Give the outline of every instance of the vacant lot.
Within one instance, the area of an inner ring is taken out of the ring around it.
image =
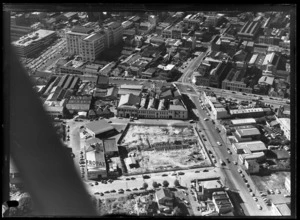
[[[192,126],[162,126],[140,125],[131,125],[126,133],[126,134],[121,142],[125,145],[128,152],[128,156],[136,159],[138,165],[131,169],[127,169],[129,173],[136,172],[143,172],[159,170],[174,169],[184,169],[197,166],[200,167],[211,165],[209,158],[200,146]]]
[[[210,162],[208,158],[204,152],[199,152],[198,146],[187,149],[184,149],[164,151],[144,151],[137,157],[139,162],[140,167],[132,170],[129,169],[129,172],[144,172],[148,171],[161,170],[177,168],[188,168],[192,166],[209,166]]]
[[[268,176],[260,176],[252,175],[251,177],[256,185],[259,191],[266,191],[267,189],[271,189],[273,190],[278,189],[283,192],[286,192],[285,185],[285,177],[289,175],[291,173],[287,172],[276,172],[278,173],[274,173]]]
[[[192,141],[196,142],[196,137],[192,126],[186,127],[188,126],[163,126],[141,125],[131,125],[125,135],[121,143],[124,145],[126,145],[129,152],[136,149],[145,150],[149,148],[155,147],[156,145],[163,144],[176,143],[174,144],[186,143]]]

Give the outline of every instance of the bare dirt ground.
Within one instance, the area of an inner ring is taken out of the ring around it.
[[[188,168],[192,166],[206,166],[210,165],[210,160],[206,154],[199,145],[196,135],[192,126],[177,126],[165,125],[167,126],[159,125],[158,126],[152,125],[131,125],[122,140],[122,144],[126,145],[127,151],[135,158],[139,165],[138,168],[128,169],[128,173],[171,169],[175,168]],[[169,146],[175,146],[175,142],[178,147],[177,149],[163,150]]]
[[[182,149],[166,151],[145,151],[138,155],[139,161],[139,168],[133,169],[134,170],[129,169],[129,173],[132,172],[143,172],[148,171],[161,170],[169,168],[188,168],[191,166],[199,165],[199,167],[209,165],[210,163],[209,159],[203,154],[199,150],[199,146],[195,146],[188,149]]]
[[[171,141],[183,141],[189,139],[194,139],[195,135],[194,130],[190,127],[182,126],[178,127],[168,126],[158,126],[138,125],[131,125],[128,130],[122,141],[122,144],[127,145],[129,149],[134,149],[138,145],[143,150],[143,146],[147,147],[156,143],[166,142]]]
[[[286,193],[285,184],[285,177],[289,175],[291,173],[287,172],[276,172],[278,173],[274,173],[268,176],[260,176],[252,175],[251,177],[254,182],[259,190],[262,191],[266,191],[267,189],[271,189],[273,190],[278,189],[284,193],[285,191]]]

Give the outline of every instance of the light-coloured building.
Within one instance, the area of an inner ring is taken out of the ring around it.
[[[53,42],[57,37],[56,33],[57,32],[48,30],[40,29],[40,30],[33,32],[22,37],[18,40],[11,43],[15,47],[17,55],[23,57],[34,55],[34,54],[43,49]]]
[[[93,33],[94,29],[90,28],[82,27],[79,26],[75,27],[70,31],[66,33],[67,49],[68,53],[73,54],[79,55],[81,53],[80,48],[81,50],[81,40],[87,37],[92,33]]]
[[[117,113],[119,117],[129,117],[134,116],[132,117],[147,118],[154,118],[177,119],[187,119],[188,115],[188,112],[186,107],[182,101],[178,99],[173,100],[163,99],[159,99],[158,97],[152,98],[154,97],[145,97],[141,98],[138,96],[131,94],[122,95],[117,109],[119,113]]]
[[[291,191],[291,187],[290,176],[286,176],[285,179],[285,186],[286,190],[290,193]]]
[[[230,117],[230,116],[225,108],[221,107],[222,108],[212,108],[212,113],[214,117],[215,120],[222,119]]]
[[[276,119],[280,124],[281,129],[283,130],[284,134],[289,141],[290,139],[290,118],[276,118]]]
[[[83,61],[88,61],[92,62],[95,61],[96,57],[105,50],[105,37],[104,33],[94,33],[90,35],[81,40],[80,45],[81,43],[80,51],[79,49],[81,56],[82,54]]]
[[[232,127],[233,126],[238,126],[245,125],[256,124],[256,120],[253,118],[246,118],[242,119],[235,119],[231,120]]]
[[[103,144],[101,140],[97,138],[92,138],[86,142],[85,147],[85,155],[87,166],[87,175],[88,179],[95,179],[100,178],[107,177],[106,164],[105,160],[105,156]]]
[[[261,152],[266,151],[267,149],[265,145],[262,141],[251,141],[249,142],[233,143],[232,146],[233,150],[238,154],[250,153]]]
[[[216,209],[216,211],[220,214],[227,213],[233,211],[233,205],[227,193],[228,192],[222,191],[218,192],[214,192],[212,195],[212,200],[215,205]]]
[[[258,163],[255,159],[251,160],[245,160],[245,166],[248,172],[251,174],[259,173],[260,167]]]

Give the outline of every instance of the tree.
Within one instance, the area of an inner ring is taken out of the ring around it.
[[[153,188],[158,188],[158,184],[155,180],[152,184]]]
[[[170,186],[169,185],[169,182],[165,180],[163,182],[163,186],[166,187]]]
[[[174,182],[174,186],[177,187],[181,186],[180,185],[179,181],[176,179]]]
[[[148,185],[145,181],[143,184],[143,188],[146,190],[148,187]]]

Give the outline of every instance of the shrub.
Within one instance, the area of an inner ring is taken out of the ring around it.
[[[174,186],[177,187],[181,186],[180,185],[179,181],[176,179],[174,182]]]
[[[165,180],[163,182],[163,186],[166,187],[170,186],[169,185],[169,182]]]

